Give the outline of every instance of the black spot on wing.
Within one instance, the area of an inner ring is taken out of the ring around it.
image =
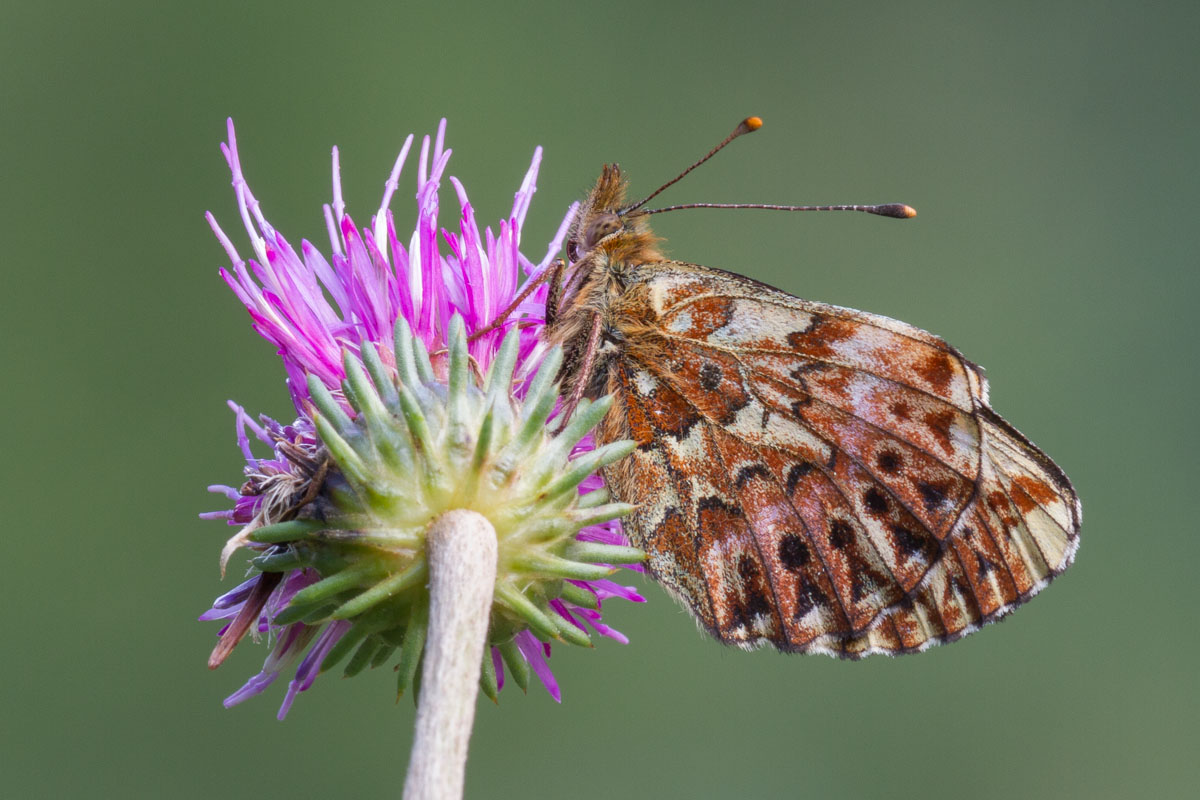
[[[899,470],[902,465],[902,456],[895,452],[888,450],[884,450],[878,454],[876,461],[878,468],[883,471],[890,474],[894,474]]]
[[[812,361],[807,361],[792,369],[789,374],[806,392],[810,391],[806,381],[806,376],[812,373],[817,373],[828,369],[829,365],[820,362]]]
[[[978,575],[980,579],[984,579],[989,574],[997,569],[997,566],[981,552],[977,550],[972,550],[973,554],[976,558],[978,562]]]
[[[737,517],[741,517],[743,512],[740,506],[728,502],[721,498],[714,495],[709,495],[700,499],[697,504],[697,510],[702,513],[708,511],[716,511],[728,516]]]
[[[947,497],[945,487],[924,482],[919,482],[917,488],[921,495],[925,510],[931,512],[942,506],[946,501]]]
[[[863,493],[862,501],[869,512],[879,515],[888,513],[888,502],[886,497],[876,486],[872,486]]]
[[[788,334],[786,340],[789,346],[794,350],[803,350],[808,346],[807,335],[812,333],[817,327],[825,322],[824,316],[817,314],[812,314],[806,327]]]
[[[910,556],[921,555],[931,560],[940,552],[940,545],[933,537],[926,533],[914,531],[901,524],[892,524],[891,529],[900,548],[905,555]]]
[[[786,491],[789,496],[794,494],[797,484],[814,469],[814,465],[808,462],[802,461],[791,465],[786,476]]]
[[[778,556],[784,568],[790,571],[800,570],[809,563],[811,556],[810,549],[801,535],[794,533],[788,533],[781,536],[778,548]]]
[[[831,546],[838,550],[844,550],[853,541],[853,529],[845,520],[835,519],[830,522],[830,534],[829,539]]]
[[[734,480],[735,488],[739,489],[743,488],[746,483],[755,478],[765,478],[770,479],[772,475],[765,465],[758,463],[745,466],[738,470]]]
[[[798,619],[808,614],[816,607],[828,607],[830,601],[818,586],[813,583],[807,575],[801,574],[797,582],[796,608],[793,616]]]
[[[764,593],[765,589],[761,571],[753,559],[747,555],[743,555],[738,562],[738,574],[741,580],[745,599],[741,609],[741,615],[745,624],[749,625],[753,617],[767,615],[771,610],[771,603],[769,599]]]

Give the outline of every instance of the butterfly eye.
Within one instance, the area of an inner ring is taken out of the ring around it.
[[[587,231],[585,240],[588,250],[605,237],[622,229],[622,224],[618,215],[613,213],[607,213],[600,216],[592,222]]]
[[[574,238],[567,241],[566,247],[568,258],[572,263],[578,260],[579,253],[578,244]]]

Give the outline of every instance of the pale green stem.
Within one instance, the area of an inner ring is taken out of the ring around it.
[[[497,543],[495,530],[485,517],[470,510],[453,510],[440,515],[429,528],[426,539],[426,551],[429,568],[430,612],[413,746],[404,791],[404,800],[459,800],[463,794],[465,768],[487,635],[497,567]]]

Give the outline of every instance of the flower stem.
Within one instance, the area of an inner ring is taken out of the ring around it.
[[[429,568],[430,614],[414,739],[404,791],[405,800],[456,800],[462,797],[469,737],[471,733],[497,569],[497,542],[494,528],[486,518],[474,511],[450,510],[436,519],[427,532],[426,551]]]

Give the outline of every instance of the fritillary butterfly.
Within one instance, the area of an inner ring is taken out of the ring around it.
[[[564,346],[563,386],[573,387],[566,413],[582,398],[611,393],[617,400],[598,431],[600,442],[632,438],[638,449],[604,472],[614,496],[638,506],[624,524],[631,541],[646,551],[649,572],[690,609],[705,629],[721,641],[750,649],[768,642],[783,651],[820,652],[848,658],[919,651],[970,633],[1028,600],[1071,563],[1079,542],[1080,503],[1067,477],[1046,455],[990,408],[984,372],[937,336],[886,317],[804,300],[740,275],[663,258],[640,203],[626,203],[626,183],[618,167],[607,165],[577,214],[567,246],[568,262],[553,275],[544,339]],[[900,217],[915,214],[906,206],[836,207]],[[752,117],[690,170],[761,121]]]

